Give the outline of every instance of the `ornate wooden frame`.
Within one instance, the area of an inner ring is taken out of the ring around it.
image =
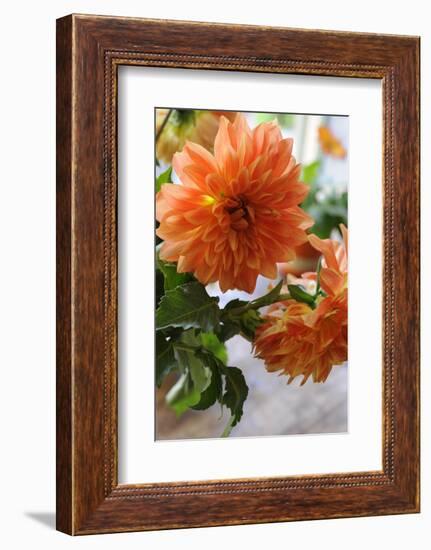
[[[388,514],[419,512],[419,38],[413,37],[122,18],[73,15],[57,20],[57,529],[70,534],[79,534]],[[384,120],[384,198],[383,419],[383,470],[337,474],[177,483],[119,485],[117,478],[117,342],[116,167],[116,113],[117,67],[124,64],[146,66],[339,76],[381,79],[383,84]]]

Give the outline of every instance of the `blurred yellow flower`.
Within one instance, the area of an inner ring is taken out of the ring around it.
[[[347,152],[341,142],[332,132],[329,128],[325,126],[321,126],[318,130],[319,143],[323,152],[328,155],[338,158],[345,158]]]
[[[201,145],[208,150],[212,150],[219,125],[220,116],[225,115],[229,120],[234,120],[236,113],[232,112],[195,110],[182,110],[156,109],[156,150],[157,158],[171,164],[173,155],[177,152],[182,150],[187,140]]]

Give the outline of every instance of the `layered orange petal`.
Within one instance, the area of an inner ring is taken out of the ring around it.
[[[313,312],[308,305],[290,301],[285,302],[282,309],[267,316],[266,322],[257,329],[254,344],[255,356],[264,360],[268,372],[274,372],[279,371],[289,377],[289,384],[298,374],[303,376],[302,385],[311,376],[314,382],[324,382],[329,374],[333,366],[340,364],[347,360],[347,309],[342,301],[336,301],[328,297],[321,302]]]
[[[320,283],[323,290],[330,295],[337,295],[341,293],[347,285],[347,278],[348,262],[347,258],[348,236],[347,228],[342,223],[340,227],[343,237],[343,243],[329,239],[321,239],[314,235],[309,235],[309,242],[315,249],[321,252],[323,256],[322,263],[322,267],[320,273]]]

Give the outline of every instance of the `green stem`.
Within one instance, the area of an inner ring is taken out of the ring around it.
[[[250,302],[246,305],[235,308],[230,309],[226,312],[229,316],[231,314],[236,315],[240,315],[252,309],[260,309],[261,307],[265,307],[276,303],[291,299],[289,292],[285,294],[281,294],[274,298],[274,300],[269,303],[262,305],[258,302],[260,299]]]
[[[235,414],[231,414],[231,416],[228,422],[221,435],[222,438],[229,437],[230,433],[231,433],[236,416]],[[236,401],[235,410],[237,409],[239,400],[240,391],[233,378],[230,376],[230,382],[234,389],[235,393],[237,397]],[[229,372],[228,369],[230,368],[223,365],[220,369],[224,375],[226,380],[229,376]]]
[[[319,258],[316,271],[317,275],[317,281],[316,286],[315,297],[316,299],[320,292],[320,273],[322,265],[321,263],[322,261],[322,257],[319,257]]]
[[[291,299],[291,297],[289,293],[284,293],[286,294],[281,294],[277,297],[269,304],[265,304],[267,307],[267,305],[271,305],[278,302],[283,301],[290,299]],[[255,309],[259,309],[260,307],[264,307],[264,306],[257,304],[255,304],[255,301],[253,301],[248,305],[250,305]]]
[[[232,430],[232,425],[234,421],[235,417],[232,415],[230,418],[228,423],[224,429],[221,435],[221,438],[228,438]]]

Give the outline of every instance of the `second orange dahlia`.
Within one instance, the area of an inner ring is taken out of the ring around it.
[[[341,364],[347,360],[348,339],[348,299],[347,276],[347,228],[341,226],[345,244],[329,239],[323,240],[312,234],[309,238],[311,245],[323,254],[322,266],[319,276],[319,282],[324,294],[318,297],[315,310],[305,303],[288,300],[272,307],[263,324],[257,329],[254,344],[255,353],[258,358],[263,359],[269,372],[279,371],[289,377],[289,383],[298,375],[303,375],[302,384],[311,376],[314,382],[324,382],[334,366]],[[306,274],[303,285],[306,289],[311,279],[317,279],[317,274]]]

